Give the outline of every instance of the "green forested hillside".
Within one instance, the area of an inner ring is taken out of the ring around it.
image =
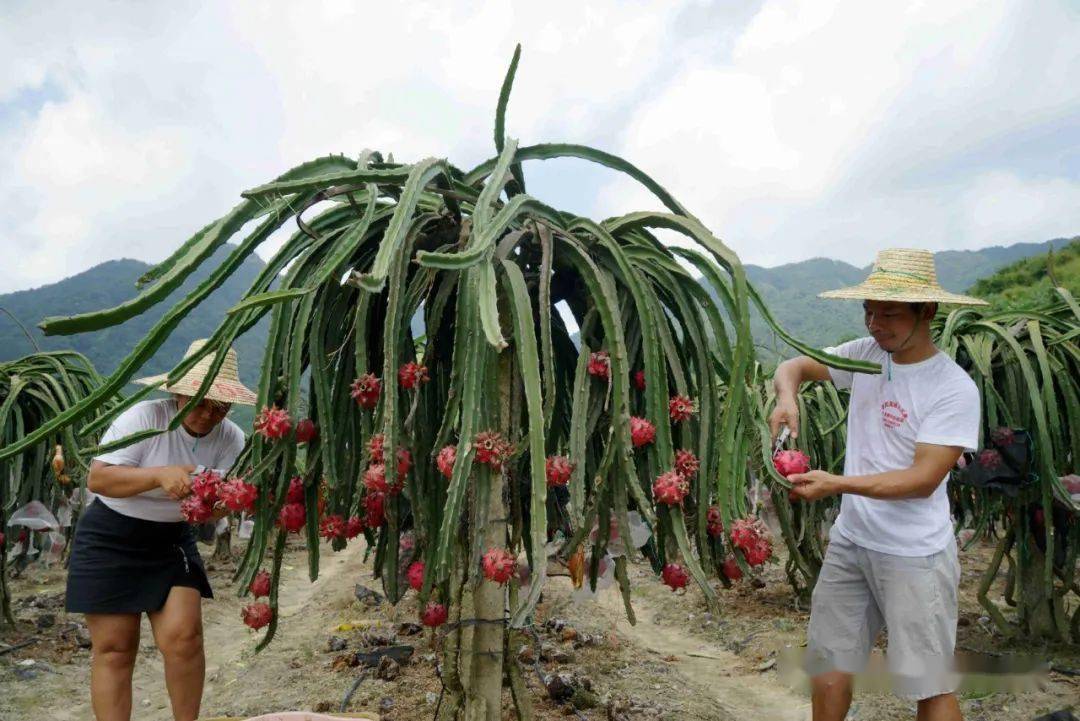
[[[1064,286],[1076,297],[1080,297],[1080,237],[1076,237],[1056,247],[1052,253],[1042,253],[1011,264],[984,278],[977,281],[971,286],[970,293],[988,301],[996,308],[1031,308],[1041,306],[1056,299],[1052,289],[1054,285]]]
[[[0,296],[0,306],[18,318],[26,327],[42,350],[73,349],[87,356],[101,373],[109,374],[162,315],[195,287],[235,246],[228,245],[220,249],[179,288],[149,311],[120,325],[85,334],[45,337],[36,326],[46,316],[76,314],[112,307],[137,295],[135,281],[152,266],[142,262],[128,259],[109,261],[53,284]],[[265,264],[252,254],[232,276],[178,326],[162,347],[139,371],[139,377],[166,372],[180,359],[192,340],[208,336],[223,318],[227,309],[236,303]],[[241,379],[252,388],[256,386],[269,323],[265,318],[233,344],[239,354]],[[0,361],[16,358],[33,351],[33,347],[20,328],[5,314],[0,313]],[[234,412],[234,421],[250,423],[251,412],[238,408]]]

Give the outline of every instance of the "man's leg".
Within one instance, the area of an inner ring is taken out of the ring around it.
[[[97,721],[130,721],[132,706],[132,673],[137,653],[140,633],[140,614],[86,614],[85,618],[91,638],[92,649],[91,664],[91,703]]]
[[[812,709],[814,721],[843,721],[850,706],[852,698],[853,678],[852,674],[839,671],[832,671],[815,676],[811,679],[812,693]]]
[[[204,683],[205,663],[200,591],[189,587],[173,586],[162,609],[149,615],[156,643],[163,656],[166,684],[175,721],[195,721],[199,714]]]
[[[810,621],[808,633],[806,670],[811,676],[813,719],[817,721],[843,721],[851,702],[854,673],[864,669],[872,645],[881,629],[883,620],[860,564],[861,549],[834,530],[812,596]]]
[[[962,721],[962,715],[956,695],[952,693],[947,693],[918,701],[917,721]]]

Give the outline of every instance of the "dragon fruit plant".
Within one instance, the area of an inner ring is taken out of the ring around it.
[[[188,241],[144,278],[143,297],[162,298],[221,246],[232,249],[222,264],[151,331],[113,376],[120,384],[168,337],[174,320],[198,304],[281,226],[297,226],[192,362],[221,350],[268,313],[270,328],[258,390],[259,428],[231,471],[259,489],[251,538],[237,572],[237,587],[245,590],[269,558],[274,587],[287,539],[305,543],[313,579],[326,544],[341,547],[341,519],[358,517],[388,600],[409,603],[442,642],[446,713],[460,713],[467,699],[477,718],[500,719],[503,671],[519,674],[507,643],[529,621],[546,581],[546,563],[512,568],[517,558],[546,559],[549,533],[558,534],[558,557],[569,560],[582,550],[604,554],[611,538],[630,539],[630,511],[651,530],[656,572],[671,564],[666,581],[697,585],[707,606],[717,611],[717,595],[708,579],[722,564],[705,519],[710,505],[720,508],[723,522],[746,515],[747,449],[760,437],[761,410],[755,400],[750,304],[759,304],[737,256],[661,185],[624,159],[578,144],[520,146],[505,134],[505,114],[518,60],[516,52],[496,110],[495,157],[464,170],[439,157],[403,163],[377,152],[316,158],[242,194],[241,203]],[[598,222],[549,207],[527,192],[524,163],[571,156],[625,173],[653,194],[665,211],[636,212]],[[53,322],[53,328],[120,323],[139,309],[127,304],[109,311]],[[284,420],[300,416],[301,400],[320,434],[299,454]],[[279,619],[272,592],[269,611],[248,613],[251,625],[266,623],[260,648],[272,639]],[[852,370],[873,370],[875,365],[830,358],[784,334],[799,351]],[[652,481],[675,468],[676,450],[684,449],[678,481],[651,493]],[[548,517],[548,493],[568,495],[565,512]],[[624,562],[613,568],[629,608],[629,580]],[[373,464],[367,444],[380,433],[383,464]],[[676,233],[689,241],[678,246],[661,244],[656,231]],[[390,469],[403,449],[412,461],[401,475]],[[505,624],[461,625],[457,619],[505,619]],[[412,562],[423,561],[422,583],[416,575],[405,574]],[[585,543],[594,527],[617,530]],[[292,477],[300,477],[299,499],[289,497]],[[569,315],[580,330],[572,341]],[[404,533],[414,544],[403,552]]]

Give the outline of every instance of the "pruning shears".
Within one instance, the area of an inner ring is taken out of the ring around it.
[[[790,430],[786,424],[781,427],[774,446],[774,456],[781,451],[790,435]]]

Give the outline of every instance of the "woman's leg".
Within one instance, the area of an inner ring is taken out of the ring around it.
[[[92,643],[91,676],[91,702],[97,721],[129,721],[131,717],[132,701],[132,674],[138,648],[140,633],[140,614],[86,614],[86,620]]]
[[[156,644],[163,656],[166,682],[175,721],[195,721],[199,714],[204,682],[205,664],[200,591],[191,587],[173,586],[162,610],[149,614]]]

